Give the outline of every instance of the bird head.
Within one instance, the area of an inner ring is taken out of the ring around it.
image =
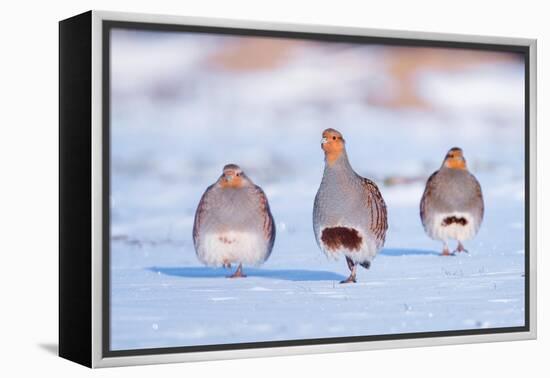
[[[457,147],[452,147],[448,152],[443,162],[443,166],[448,168],[455,169],[460,169],[464,170],[467,169],[466,165],[466,161],[463,155],[462,149]]]
[[[334,129],[330,128],[323,131],[322,136],[321,143],[321,147],[325,153],[325,157],[328,164],[331,165],[339,158],[345,149],[345,141],[341,133]]]
[[[238,165],[234,164],[228,164],[224,166],[222,174],[218,180],[222,188],[238,188],[242,187],[250,181],[248,179],[242,170]]]

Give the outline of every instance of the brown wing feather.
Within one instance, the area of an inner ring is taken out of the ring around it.
[[[436,175],[439,171],[435,171],[428,179],[426,183],[425,190],[422,197],[420,204],[420,215],[423,225],[425,220],[426,212],[426,203],[431,194],[432,188],[432,182]]]
[[[366,178],[363,178],[363,183],[369,195],[367,199],[367,205],[371,212],[371,223],[372,231],[377,239],[377,243],[380,248],[383,245],[385,241],[386,232],[388,228],[387,217],[387,210],[385,202],[377,185],[372,181]]]
[[[476,178],[475,182],[476,184],[476,194],[480,199],[480,207],[479,211],[480,211],[479,215],[480,217],[479,221],[480,223],[483,219],[484,215],[484,205],[483,196],[480,184],[479,183]]]
[[[258,185],[254,189],[260,200],[260,212],[264,215],[263,224],[264,237],[268,242],[268,248],[269,252],[267,258],[271,252],[274,242],[276,234],[276,230],[274,220],[272,215],[270,209],[269,203],[267,197],[264,192]]]
[[[209,193],[211,188],[215,185],[210,185],[205,191],[202,195],[196,210],[195,215],[193,229],[193,241],[196,247],[198,236],[198,231],[200,227],[202,219],[203,214],[206,209],[208,200],[207,199]]]

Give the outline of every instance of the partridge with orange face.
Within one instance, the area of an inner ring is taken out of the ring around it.
[[[223,173],[215,183],[207,188],[200,201],[196,211],[193,230],[193,239],[197,258],[206,265],[230,267],[232,263],[239,263],[238,268],[230,278],[245,277],[242,268],[242,264],[258,265],[266,261],[270,256],[274,243],[276,231],[274,222],[266,195],[261,188],[253,183],[236,164],[228,164],[223,169]]]
[[[425,190],[420,203],[420,215],[425,231],[432,239],[439,240],[444,243],[442,255],[450,255],[448,240],[457,240],[458,244],[453,254],[457,252],[467,252],[462,242],[473,238],[477,233],[482,223],[484,212],[484,206],[482,193],[480,185],[476,178],[468,171],[463,153],[460,148],[455,147],[449,150],[442,164],[441,168],[430,176],[426,184]]]
[[[314,202],[313,217],[313,224],[314,232],[318,245],[329,258],[337,258],[341,255],[345,256],[350,273],[349,277],[340,283],[356,282],[356,270],[358,264],[368,269],[373,259],[384,244],[386,232],[388,227],[386,205],[378,188],[374,182],[358,175],[350,165],[346,152],[344,139],[341,133],[333,129],[326,129],[322,135],[321,147],[325,155],[325,165],[323,177]]]

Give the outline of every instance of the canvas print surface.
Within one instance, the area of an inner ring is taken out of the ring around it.
[[[520,54],[473,49],[423,47],[174,31],[158,31],[116,28],[110,31],[110,110],[109,121],[110,155],[110,347],[113,351],[174,347],[491,329],[525,326],[525,62]]]

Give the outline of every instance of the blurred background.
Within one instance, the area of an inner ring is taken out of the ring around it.
[[[463,149],[471,171],[482,179],[486,197],[523,199],[524,157],[524,64],[521,56],[505,53],[455,49],[365,45],[259,37],[241,37],[194,33],[136,31],[116,29],[112,32],[111,64],[112,74],[111,102],[112,164],[112,231],[114,239],[189,241],[195,208],[204,189],[218,178],[225,163],[237,163],[268,194],[276,218],[283,228],[293,228],[298,204],[308,214],[323,171],[323,156],[319,143],[322,129],[331,127],[343,132],[352,166],[357,172],[376,181],[391,208],[401,206],[417,207],[426,178],[439,167],[447,150],[455,145]]]

